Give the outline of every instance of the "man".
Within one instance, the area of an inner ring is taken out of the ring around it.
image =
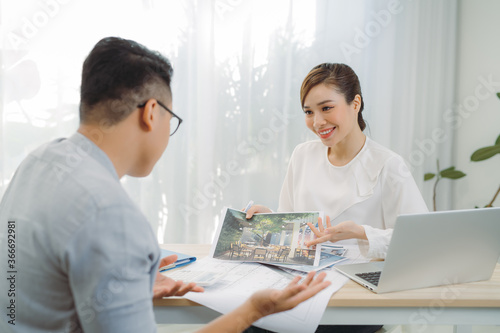
[[[167,59],[135,42],[118,38],[106,38],[97,43],[84,62],[81,87],[80,126],[76,134],[67,139],[59,139],[42,146],[29,155],[18,168],[0,204],[0,220],[4,227],[0,241],[1,253],[9,253],[0,263],[8,278],[0,278],[1,306],[7,314],[0,323],[0,332],[155,332],[155,325],[152,306],[152,297],[181,296],[189,291],[202,292],[201,287],[172,280],[158,273],[160,251],[151,228],[144,216],[124,191],[118,179],[125,175],[140,177],[147,176],[166,148],[170,137],[182,121],[172,110],[171,76],[173,71]],[[283,291],[264,291],[256,293],[239,308],[209,324],[201,331],[214,332],[243,330],[262,316],[289,309],[328,286],[322,273],[315,279],[310,274],[300,286],[296,280]],[[175,261],[175,256],[161,259],[162,266]]]

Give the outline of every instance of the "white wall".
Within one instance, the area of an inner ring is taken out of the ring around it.
[[[500,185],[500,154],[480,162],[471,162],[470,157],[475,150],[482,147],[493,145],[500,132],[500,100],[495,94],[500,91],[500,1],[494,0],[459,0],[457,81],[456,86],[457,97],[452,120],[455,128],[454,157],[454,164],[456,168],[466,173],[466,177],[453,182],[454,209],[472,208],[476,206],[482,207],[489,202]],[[500,198],[496,199],[494,206],[500,206]],[[492,81],[492,85],[484,84],[484,81]]]

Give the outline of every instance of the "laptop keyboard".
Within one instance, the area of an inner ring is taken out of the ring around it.
[[[357,276],[367,281],[376,286],[378,286],[379,278],[380,280],[381,271],[376,271],[378,272],[371,272],[354,274]]]

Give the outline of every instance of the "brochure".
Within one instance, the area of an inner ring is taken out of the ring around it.
[[[317,225],[319,217],[324,217],[322,212],[306,212],[272,213],[255,214],[251,219],[246,219],[246,213],[235,209],[225,208],[220,221],[211,250],[210,256],[215,259],[245,262],[257,262],[271,264],[284,264],[306,266],[318,266],[320,259],[320,245],[308,247],[304,244],[315,236],[308,226],[309,222]]]
[[[289,269],[303,272],[318,271],[322,269],[330,267],[347,259],[347,257],[341,256],[335,254],[336,252],[340,252],[345,253],[345,250],[336,249],[332,251],[333,250],[322,245],[321,252],[320,260],[318,266],[299,265],[283,264],[274,264],[274,265],[284,269]]]

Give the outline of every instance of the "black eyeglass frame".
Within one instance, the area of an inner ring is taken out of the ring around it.
[[[178,130],[180,126],[183,121],[183,119],[178,116],[171,110],[161,102],[157,100],[156,100],[158,104],[170,113],[171,115],[179,120],[179,122],[176,129],[169,135],[172,136]],[[137,106],[137,107],[142,108],[146,105],[147,101],[143,103]]]

